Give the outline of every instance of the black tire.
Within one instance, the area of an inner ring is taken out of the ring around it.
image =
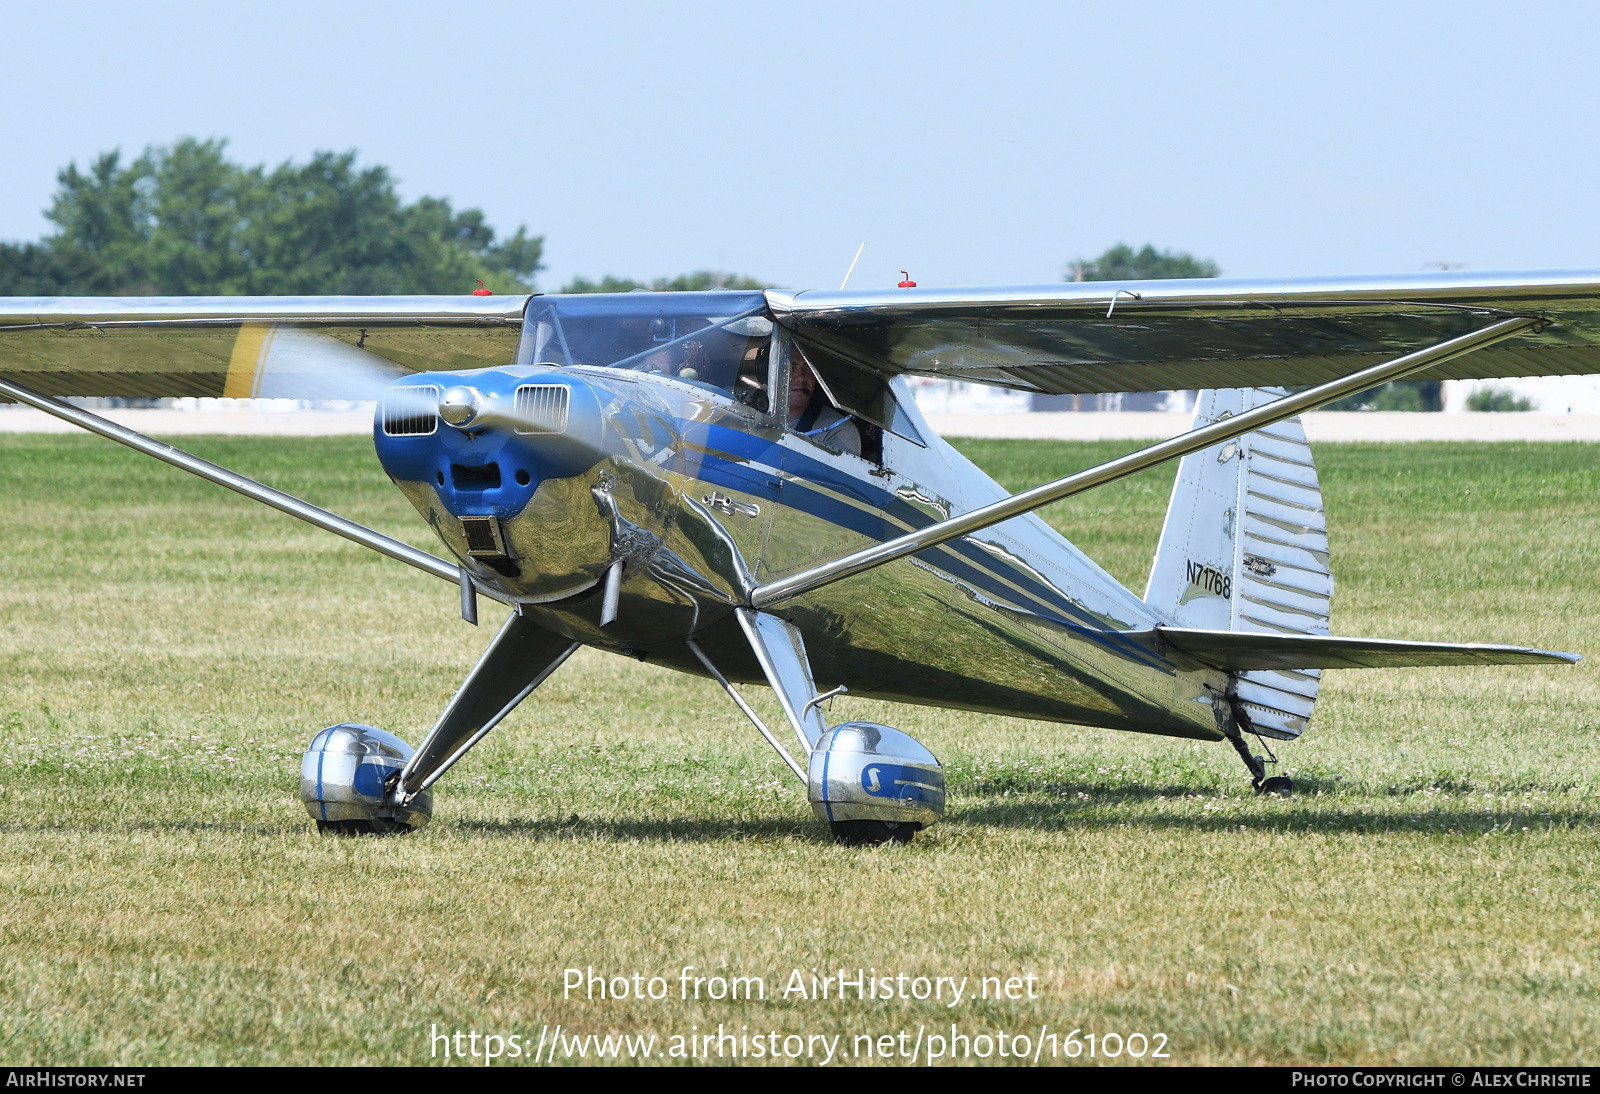
[[[921,825],[911,822],[888,822],[875,820],[831,821],[831,830],[835,842],[848,846],[876,846],[890,843],[909,844]]]
[[[396,835],[409,831],[409,826],[387,819],[378,818],[371,820],[316,821],[319,834],[352,837]]]
[[[1278,794],[1286,797],[1292,795],[1296,788],[1293,780],[1285,776],[1275,776],[1263,780],[1257,789],[1258,793],[1265,794]]]

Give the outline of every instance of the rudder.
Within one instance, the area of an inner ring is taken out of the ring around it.
[[[1298,418],[1292,418],[1183,458],[1180,465],[1144,600],[1175,627],[1271,633],[1327,635],[1333,585],[1321,491],[1311,451]],[[1251,670],[1232,674],[1229,692],[1256,732],[1280,739],[1298,738],[1310,721],[1322,670]],[[1280,388],[1203,390],[1198,397],[1194,424],[1197,428],[1274,401],[1286,393]]]

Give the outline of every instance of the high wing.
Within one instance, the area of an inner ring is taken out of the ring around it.
[[[768,292],[769,307],[815,360],[831,357],[886,376],[909,373],[1054,394],[1319,384],[1401,353],[1434,345],[1510,316],[1538,316],[1548,322],[1494,346],[1434,366],[1411,379],[1454,379],[1600,373],[1600,271],[1571,272],[1447,273],[1413,276],[1271,280],[1222,279],[1076,283],[1024,288]]]
[[[1531,315],[1547,320],[1539,329],[1416,374],[1417,380],[1600,373],[1600,270],[1319,279],[1104,282],[1014,288],[767,292],[768,306],[816,360],[833,357],[884,376],[911,373],[1055,394],[1320,383],[1400,353],[1436,344],[1508,316]],[[416,297],[17,298],[0,300],[0,376],[51,395],[371,397],[372,382],[351,380],[359,350],[386,380],[408,372],[473,368],[508,363],[514,355],[528,296]],[[298,355],[277,344],[274,376],[263,375],[267,346],[286,332],[301,340]]]
[[[528,296],[103,298],[0,298],[0,377],[47,395],[134,397],[280,397],[318,399],[375,399],[385,382],[405,373],[476,368],[509,363],[514,358]]]

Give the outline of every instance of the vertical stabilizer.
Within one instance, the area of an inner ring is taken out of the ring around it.
[[[1321,492],[1310,449],[1297,417],[1185,457],[1181,464],[1144,599],[1174,626],[1250,632],[1329,635],[1329,606],[1333,589]],[[1250,671],[1235,673],[1230,691],[1258,733],[1283,739],[1298,737],[1309,723],[1320,680],[1320,670]],[[1201,391],[1196,407],[1196,428],[1267,403],[1285,394],[1281,388]]]

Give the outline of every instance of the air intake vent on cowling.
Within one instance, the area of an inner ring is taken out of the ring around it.
[[[491,463],[486,465],[470,466],[452,463],[451,468],[451,479],[453,488],[458,491],[479,491],[499,489],[502,483],[501,473],[498,464]]]
[[[437,412],[441,389],[435,385],[413,385],[388,389],[384,395],[382,413],[383,432],[390,436],[412,436],[431,435],[439,429]]]
[[[489,558],[503,557],[507,554],[502,531],[496,518],[470,516],[462,518],[463,529],[467,543],[469,556]]]
[[[542,385],[523,385],[517,388],[515,395],[514,410],[516,421],[515,432],[519,434],[558,434],[565,431],[568,419],[569,389],[564,385],[546,384]]]

